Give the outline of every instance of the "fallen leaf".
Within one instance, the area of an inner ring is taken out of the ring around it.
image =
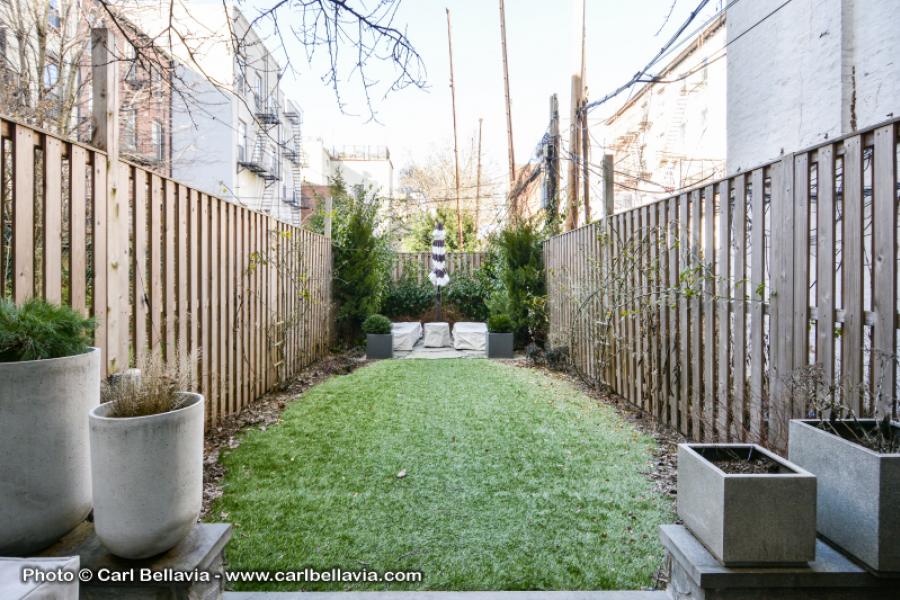
[[[399,479],[406,477],[407,473],[408,472],[404,469],[402,469],[397,473],[396,477]]]

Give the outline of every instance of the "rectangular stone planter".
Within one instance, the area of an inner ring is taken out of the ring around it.
[[[775,564],[790,565],[802,564],[815,559],[816,480],[814,475],[757,445],[747,444],[680,444],[678,450],[677,511],[684,523],[718,560],[728,566],[771,565]],[[710,460],[726,450],[737,450],[762,454],[781,465],[781,472],[769,474],[734,474],[724,472]]]
[[[493,358],[510,359],[514,357],[513,352],[513,333],[496,333],[490,332],[488,336],[487,353],[489,358]]]
[[[873,571],[885,573],[900,573],[900,454],[881,454],[815,426],[815,421],[792,420],[789,431],[789,459],[816,475],[818,484],[818,500],[817,523],[820,534],[852,555]],[[861,424],[871,426],[876,422],[872,420],[859,420]]]
[[[388,359],[393,358],[393,338],[392,334],[367,334],[367,346],[366,357],[369,359]]]

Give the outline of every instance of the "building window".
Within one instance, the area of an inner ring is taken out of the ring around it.
[[[164,144],[163,127],[159,120],[153,122],[151,132],[151,136],[154,154],[158,161],[162,162],[165,158],[164,153],[165,148]]]
[[[136,117],[137,113],[136,109],[128,108],[123,110],[122,114],[124,125],[124,139],[123,141],[126,148],[135,149],[137,145]]]
[[[126,71],[125,80],[129,82],[133,82],[137,81],[137,53],[134,45],[127,41],[126,40],[124,47],[124,59],[126,63]]]
[[[238,128],[238,161],[247,161],[247,126],[245,122],[239,119]]]
[[[57,64],[50,63],[45,66],[44,70],[43,81],[45,89],[50,90],[56,86],[59,74]]]
[[[256,99],[256,107],[261,108],[263,104],[264,100],[263,91],[263,81],[262,76],[258,73],[256,73],[256,86],[255,91]]]

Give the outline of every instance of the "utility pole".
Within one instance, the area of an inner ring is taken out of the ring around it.
[[[476,233],[479,229],[480,209],[481,177],[482,140],[482,127],[483,119],[479,118],[477,153],[476,189],[475,216],[475,221]]]
[[[454,154],[455,164],[455,191],[456,207],[458,250],[462,252],[463,244],[462,225],[460,203],[459,170],[459,165],[455,95],[452,43],[450,13],[449,8],[446,9],[448,35],[448,44],[450,71],[450,81],[453,122]]]
[[[569,139],[569,164],[567,182],[567,194],[568,198],[565,225],[565,230],[568,231],[577,228],[577,219],[579,188],[579,182],[580,142],[580,128],[578,122],[578,117],[581,100],[581,91],[582,87],[580,74],[573,74],[571,80],[571,91]]]
[[[546,157],[547,175],[547,188],[546,188],[548,217],[547,222],[555,221],[559,208],[558,202],[559,186],[559,149],[560,143],[558,99],[556,93],[550,96],[550,123],[549,127],[550,139]]]
[[[602,168],[604,188],[604,217],[605,219],[613,215],[614,211],[614,177],[613,154],[604,154],[603,159]]]
[[[579,162],[586,166],[586,156],[582,156],[582,126],[580,122],[581,108],[583,99],[586,57],[586,0],[580,0],[581,10],[579,16],[580,41],[578,70],[572,77],[570,112],[570,162],[568,176],[568,203],[566,215],[566,230],[571,230],[577,227],[578,219],[577,212],[578,208],[579,182]]]
[[[580,77],[581,81],[579,114],[580,116],[582,149],[581,156],[582,165],[584,220],[585,225],[589,224],[591,214],[589,193],[589,147],[588,126],[586,106],[587,102],[585,85],[586,73],[586,0],[581,0],[581,37],[580,60]]]
[[[584,225],[588,225],[591,221],[590,192],[589,163],[589,153],[588,116],[585,108],[587,101],[586,96],[583,100],[579,113],[580,117],[582,149],[582,177],[583,191]]]
[[[514,221],[518,221],[518,214],[517,197],[513,194],[516,178],[512,126],[510,93],[509,88],[508,63],[507,51],[506,30],[504,0],[499,0],[501,39],[506,111],[508,144],[509,176],[509,189],[510,195],[509,200],[510,204],[509,209]]]

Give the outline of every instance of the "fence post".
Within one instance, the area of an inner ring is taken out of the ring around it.
[[[92,50],[93,119],[94,125],[93,144],[106,153],[106,182],[104,190],[107,210],[107,218],[105,226],[107,245],[106,273],[107,277],[107,290],[106,315],[94,315],[106,321],[107,340],[97,340],[105,352],[106,365],[109,373],[128,367],[129,299],[129,252],[127,234],[129,222],[127,181],[120,181],[119,145],[118,141],[119,123],[118,65],[115,52],[115,34],[107,28],[95,28],[91,30]]]

